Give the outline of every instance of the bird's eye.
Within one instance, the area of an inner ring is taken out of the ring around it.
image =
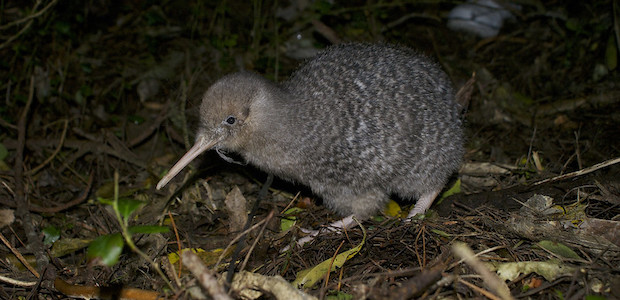
[[[233,116],[228,116],[225,121],[228,125],[232,125],[236,123],[236,118]]]

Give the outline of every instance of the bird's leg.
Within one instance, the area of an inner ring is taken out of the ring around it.
[[[300,229],[307,235],[297,241],[297,245],[302,245],[313,240],[318,234],[329,232],[340,232],[355,227],[358,223],[355,218],[358,220],[363,220],[369,217],[378,210],[382,208],[384,204],[388,202],[388,196],[385,191],[380,188],[369,188],[365,190],[353,190],[349,187],[339,187],[323,195],[324,199],[330,207],[336,211],[351,213],[352,214],[317,230]]]
[[[433,202],[441,190],[442,189],[437,189],[437,190],[430,192],[419,197],[418,201],[415,204],[415,205],[410,211],[408,215],[407,220],[411,220],[416,214],[422,214],[426,212]]]

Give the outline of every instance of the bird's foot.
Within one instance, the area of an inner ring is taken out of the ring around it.
[[[307,234],[307,235],[297,240],[296,244],[300,247],[309,242],[313,241],[319,234],[329,232],[341,232],[348,229],[352,228],[358,224],[354,219],[353,214],[342,219],[329,224],[326,226],[318,230],[313,230],[309,229],[301,228],[301,231]],[[280,252],[281,253],[288,251],[290,249],[290,245],[283,248]]]

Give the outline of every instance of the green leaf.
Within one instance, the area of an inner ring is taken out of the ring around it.
[[[145,203],[143,202],[138,200],[126,198],[122,198],[118,200],[118,206],[119,212],[123,218],[128,219],[131,214]]]
[[[92,241],[92,239],[84,239],[68,238],[64,238],[54,242],[54,243],[50,251],[52,257],[61,257],[68,254],[84,248],[88,246]]]
[[[99,259],[103,265],[110,266],[114,265],[118,260],[123,249],[124,244],[123,239],[120,233],[114,234],[101,236],[94,240],[89,246],[87,252],[87,256],[89,260],[95,259]]]
[[[99,198],[96,199],[101,203],[105,205],[113,205],[114,201],[112,200],[114,199],[104,198],[99,197]]]
[[[327,273],[335,270],[343,266],[345,262],[355,256],[361,249],[365,243],[366,235],[365,228],[359,225],[363,232],[363,239],[357,246],[349,250],[338,254],[334,259],[330,258],[313,267],[303,270],[298,273],[293,285],[297,287],[311,288],[320,280],[324,278]]]
[[[441,194],[441,195],[434,205],[436,205],[440,204],[444,199],[452,195],[457,194],[461,192],[461,180],[460,178],[456,180],[456,181],[448,190]]]
[[[138,233],[146,234],[161,233],[166,233],[170,231],[169,227],[164,226],[148,225],[140,225],[138,226],[132,226],[128,228],[129,232],[133,234]]]
[[[44,243],[45,245],[49,245],[57,241],[60,237],[60,230],[54,226],[46,226],[42,231],[44,235]]]
[[[442,237],[446,237],[447,238],[452,236],[452,235],[440,230],[436,229],[431,229],[431,233],[432,232]]]
[[[281,221],[281,231],[284,232],[288,230],[295,225],[297,219],[295,215],[302,211],[303,211],[303,209],[298,207],[292,207],[284,212]]]
[[[538,246],[560,257],[564,258],[575,259],[579,260],[582,259],[577,253],[567,246],[561,243],[553,242],[548,240],[544,240],[537,243]]]
[[[341,291],[339,291],[335,294],[329,295],[326,297],[326,299],[331,300],[348,300],[353,299],[353,295],[345,293]]]
[[[597,295],[586,295],[585,298],[587,300],[606,300],[607,298],[603,296]]]

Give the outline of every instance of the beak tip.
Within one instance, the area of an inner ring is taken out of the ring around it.
[[[163,179],[161,180],[160,180],[156,186],[156,190],[159,190],[164,187],[164,186],[168,183],[163,180]]]
[[[180,159],[156,185],[156,189],[159,190],[165,186],[171,180],[186,166],[195,158],[200,154],[214,146],[218,141],[210,142],[205,142],[204,138],[200,138],[199,142],[195,143],[193,147]]]

